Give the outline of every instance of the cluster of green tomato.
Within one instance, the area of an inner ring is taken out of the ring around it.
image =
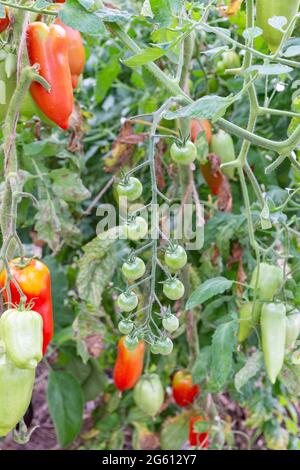
[[[173,275],[187,264],[187,255],[185,250],[180,245],[170,242],[165,252],[164,259],[166,265]],[[117,192],[120,197],[126,197],[127,201],[132,202],[136,200],[141,196],[143,189],[141,182],[136,177],[124,177],[126,178],[117,184]],[[146,269],[144,261],[133,253],[122,265],[122,272],[127,281],[136,281],[144,276]],[[145,237],[148,231],[148,227],[147,223],[143,217],[138,216],[128,221],[125,227],[125,235],[130,240],[136,241]],[[183,283],[175,277],[170,275],[163,285],[163,294],[170,300],[176,301],[183,297],[185,289]],[[126,292],[123,292],[118,296],[117,303],[121,311],[125,313],[129,313],[136,309],[138,302],[138,297],[136,293],[129,288]],[[127,335],[126,340],[126,346],[130,349],[134,349],[138,343],[138,337],[130,335],[134,327],[134,322],[129,318],[120,320],[118,327],[122,334]],[[171,353],[173,348],[173,344],[170,338],[164,337],[151,346],[151,351],[155,354],[161,354],[166,355]],[[171,333],[177,330],[179,326],[178,319],[168,308],[162,317],[162,323],[164,328],[167,332]]]

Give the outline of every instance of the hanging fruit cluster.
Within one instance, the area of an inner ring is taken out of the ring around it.
[[[35,375],[35,369],[42,358],[53,335],[53,325],[50,274],[48,268],[40,261],[17,258],[9,263],[9,280],[7,271],[3,270],[0,275],[0,284],[6,304],[13,307],[8,309],[0,317],[0,436],[5,436],[14,428],[24,415],[30,403]],[[27,298],[23,302],[23,296]]]

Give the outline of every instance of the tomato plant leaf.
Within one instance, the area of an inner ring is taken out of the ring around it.
[[[202,304],[209,299],[214,296],[222,293],[227,290],[231,288],[234,282],[226,278],[221,276],[207,280],[194,291],[189,298],[186,304],[186,310],[190,310],[197,306]]]
[[[69,0],[63,4],[58,16],[65,24],[79,31],[89,35],[97,35],[105,33],[105,29],[103,23],[99,19],[95,12],[88,12],[85,7],[80,4],[77,0]]]
[[[148,450],[155,449],[159,447],[159,440],[157,434],[149,430],[147,426],[143,423],[135,422],[133,424],[134,427],[132,443],[134,450]]]
[[[71,375],[65,372],[51,370],[49,377],[47,396],[50,414],[53,420],[56,432],[60,445],[64,447],[71,443],[78,434],[81,428],[83,412],[83,394],[79,382]]]
[[[186,117],[204,119],[215,120],[220,117],[224,115],[227,109],[232,103],[232,96],[226,97],[221,97],[212,95],[210,96],[206,96],[201,98],[194,103],[181,108],[176,111],[170,111],[165,114],[165,118],[168,120],[172,120]]]
[[[124,60],[124,64],[130,67],[137,67],[156,60],[161,57],[165,54],[165,51],[157,47],[149,47],[144,49],[143,49],[139,52],[128,59]]]
[[[283,56],[288,58],[298,56],[300,55],[300,46],[298,45],[296,46],[292,46],[288,47],[284,53],[283,52]]]
[[[217,328],[213,336],[211,349],[212,353],[211,370],[211,378],[208,385],[209,389],[216,392],[223,390],[226,383],[232,370],[233,360],[233,353],[236,348],[237,342],[237,333],[238,325],[237,321],[232,321],[221,324]]]
[[[250,67],[245,71],[248,72],[257,71],[260,75],[265,76],[278,75],[283,74],[287,74],[293,71],[293,68],[290,67],[282,64],[270,64],[266,65],[255,65],[251,67]]]
[[[172,20],[172,11],[171,6],[173,2],[169,0],[150,0],[150,2],[151,10],[154,16],[154,21],[160,25],[161,26],[168,26],[171,24]],[[177,0],[175,3],[179,2]]]
[[[69,202],[80,202],[90,197],[90,191],[83,185],[82,181],[77,173],[71,171],[65,168],[58,169],[50,171],[50,176],[53,182],[53,186],[52,187],[53,191],[59,198]]]
[[[263,31],[259,28],[257,27],[253,27],[246,29],[243,33],[243,37],[248,41],[254,40],[257,37],[261,36],[262,32]]]
[[[192,371],[193,383],[197,383],[199,384],[207,378],[207,374],[210,367],[211,355],[211,346],[208,346],[202,349],[201,349],[200,353],[195,362],[192,368]]]
[[[84,254],[79,262],[79,272],[77,278],[77,286],[80,298],[90,303],[96,307],[99,307],[102,297],[103,290],[110,280],[118,263],[118,257],[124,255],[124,251],[120,250],[120,241],[117,242],[115,238],[110,239],[109,237],[104,240],[97,237],[83,247]],[[119,244],[117,250],[115,243]]]
[[[161,449],[164,450],[178,450],[182,448],[183,444],[187,441],[188,435],[188,426],[190,415],[187,413],[182,413],[174,417],[166,420],[163,425],[160,437]]]
[[[273,28],[278,30],[284,32],[283,28],[288,22],[287,18],[283,16],[272,16],[268,21],[268,22]]]
[[[252,378],[259,372],[263,366],[263,355],[261,351],[257,351],[249,357],[246,362],[244,366],[239,370],[235,376],[234,381],[235,387],[238,392],[240,392],[242,387]]]
[[[113,82],[117,78],[121,71],[121,67],[120,65],[119,58],[113,55],[107,63],[104,69],[99,70],[96,75],[96,83],[95,94],[97,103],[101,103],[107,94],[110,89]]]
[[[123,10],[116,9],[102,8],[101,10],[97,10],[95,13],[100,20],[106,22],[114,22],[112,23],[119,22],[125,22],[129,21],[132,15],[128,12]]]

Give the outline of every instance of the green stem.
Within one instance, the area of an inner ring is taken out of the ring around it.
[[[23,10],[40,14],[44,14],[53,16],[57,16],[58,14],[58,12],[51,11],[46,9],[39,9],[25,5],[22,5],[5,1],[4,0],[0,0],[0,4],[7,6],[14,9]]]
[[[284,141],[279,142],[270,140],[256,135],[253,133],[234,124],[223,118],[219,118],[217,122],[220,128],[239,138],[247,140],[254,145],[282,154],[288,154],[296,147],[300,140],[300,125],[289,138]],[[157,65],[152,62],[150,62],[144,65],[148,70],[171,94],[179,99],[181,99],[184,104],[192,104],[194,101],[181,89],[179,85],[169,78]],[[132,52],[137,53],[141,51],[139,47],[120,26],[110,22],[109,27]],[[252,52],[252,48],[246,48],[246,51]]]
[[[202,21],[198,21],[197,23],[199,27],[207,32],[212,33],[225,40],[224,41],[233,45],[234,47],[245,50],[247,52],[249,52],[255,56],[255,57],[270,61],[273,60],[279,63],[292,67],[296,68],[300,68],[300,63],[298,62],[278,57],[276,57],[273,55],[270,56],[262,53],[253,48],[240,43],[221,31],[221,29],[213,27]]]
[[[5,158],[5,164],[4,166],[6,175],[12,172],[17,172],[17,159],[15,145],[14,141],[15,137],[15,132],[16,122],[18,118],[19,109],[28,90],[31,82],[37,75],[34,68],[26,66],[22,71],[19,82],[11,99],[8,108],[3,128],[4,141],[3,146]]]

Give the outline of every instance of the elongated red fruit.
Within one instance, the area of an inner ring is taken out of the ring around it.
[[[51,88],[48,92],[39,82],[33,82],[30,87],[30,91],[33,98],[36,103],[46,116],[63,129],[67,129],[69,124],[69,119],[72,113],[74,104],[72,82],[68,59],[68,42],[65,30],[61,26],[53,24],[48,26],[40,21],[29,24],[27,31],[27,46],[30,65],[39,64],[39,73],[49,84]]]

